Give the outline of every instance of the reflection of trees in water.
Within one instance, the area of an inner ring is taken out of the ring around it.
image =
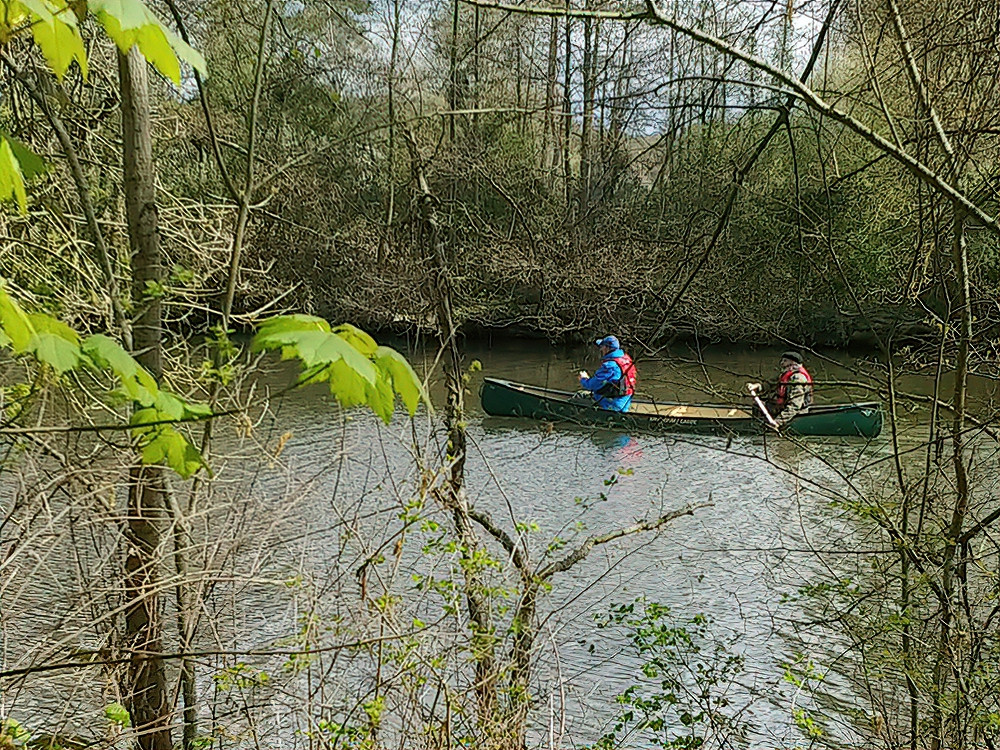
[[[947,438],[955,423],[913,425],[911,420],[906,430],[866,447],[856,441],[769,446],[769,458],[792,478],[809,502],[801,504],[800,513],[828,515],[829,536],[805,540],[818,565],[799,591],[793,653],[813,664],[813,677],[794,683],[813,700],[814,713],[798,717],[817,738],[837,735],[836,725],[848,720],[851,734],[868,743],[895,743],[911,737],[918,747],[993,746],[996,728],[998,678],[993,667],[998,655],[996,591],[998,544],[988,528],[1000,515],[997,504],[997,442],[981,429],[965,429],[962,441]]]
[[[207,598],[215,633],[204,646],[224,653],[210,658],[225,690],[212,700],[232,730],[269,727],[266,710],[241,719],[241,700],[283,705],[289,716],[348,725],[343,731],[368,737],[380,700],[370,689],[378,682],[386,718],[405,710],[445,727],[444,680],[462,676],[468,645],[452,607],[461,576],[448,552],[447,515],[429,505],[409,508],[419,486],[434,487],[436,472],[420,472],[393,483],[411,464],[408,429],[380,430],[366,418],[316,429],[316,408],[304,409],[293,426],[275,422],[273,434],[260,436],[263,447],[283,445],[289,466],[273,465],[265,493],[248,498],[235,486],[230,501],[217,494],[212,528],[194,529],[204,559],[217,558],[215,593]],[[556,525],[531,526],[539,510],[530,503],[547,492],[565,506],[573,506],[572,491],[561,489],[578,473],[620,477],[612,501],[593,507],[611,530],[642,510],[622,501],[634,489],[657,490],[648,477],[671,475],[664,500],[703,497],[715,487],[717,509],[701,511],[672,537],[664,565],[677,565],[675,544],[700,527],[700,513],[723,513],[706,543],[723,550],[764,516],[742,516],[718,504],[730,485],[745,479],[732,502],[758,504],[777,521],[774,548],[707,553],[692,565],[712,576],[758,564],[772,591],[789,591],[787,602],[770,615],[747,609],[744,641],[763,640],[768,630],[785,638],[787,652],[772,651],[773,673],[735,680],[732,690],[763,690],[790,722],[833,742],[875,738],[892,731],[908,701],[900,649],[899,554],[892,544],[891,514],[899,511],[891,437],[879,441],[749,438],[671,438],[602,431],[540,432],[537,427],[490,432],[498,457],[469,471],[481,479],[495,471],[513,506],[508,510],[494,483],[472,494],[477,505],[493,494],[492,521],[527,539],[534,559],[567,555],[603,525],[576,531],[574,521],[594,518],[576,507]],[[946,499],[953,485],[946,451],[938,464],[933,445],[922,541],[929,561],[948,518]],[[982,630],[960,634],[959,644],[990,657],[990,558],[976,552],[986,567],[968,571],[970,604]],[[928,655],[937,653],[933,569],[910,589],[910,631]],[[978,520],[989,519],[995,449],[987,438],[980,438],[971,464],[973,513]],[[520,584],[503,545],[490,546],[486,585],[496,592],[498,613]],[[907,476],[923,479],[927,448],[917,425],[899,438],[902,467]],[[556,596],[592,588],[602,574],[589,567],[581,576],[554,581]],[[545,724],[549,688],[553,688],[556,732],[561,721],[557,679],[533,686],[542,703],[530,711]],[[966,684],[988,706],[989,674],[962,667],[975,679]],[[537,642],[533,664],[549,666],[558,657],[553,643]],[[342,698],[308,704],[309,681]],[[61,551],[72,550],[70,528],[48,526]],[[933,675],[933,660],[928,658],[914,672],[923,691]],[[422,455],[433,452],[430,426],[419,429]],[[288,652],[274,657],[244,652],[248,641],[268,651]],[[453,718],[452,732],[475,730],[468,717]],[[532,485],[532,473],[562,477],[553,483]],[[100,606],[93,592],[80,588],[80,601]],[[513,610],[493,620],[507,632]],[[595,475],[591,495],[609,491]],[[226,629],[222,617],[254,627]],[[699,613],[672,607],[680,621]],[[442,694],[434,711],[425,705],[440,688]],[[719,471],[735,461],[744,468],[739,472]],[[335,680],[330,669],[354,676],[349,680]],[[93,588],[98,593],[114,588],[106,581]],[[387,726],[375,733],[386,738],[395,730]],[[7,624],[19,615],[7,605]],[[635,478],[615,471],[635,467]],[[79,585],[96,580],[97,567]],[[360,637],[366,645],[343,649]],[[250,583],[254,577],[279,583]],[[462,702],[452,694],[452,711]],[[230,544],[243,551],[232,558]],[[428,628],[413,628],[414,617]]]

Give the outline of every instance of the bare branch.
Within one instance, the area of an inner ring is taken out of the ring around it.
[[[539,579],[546,579],[556,573],[566,571],[587,557],[591,550],[595,547],[623,537],[647,531],[658,530],[670,522],[683,516],[692,515],[695,510],[706,507],[711,507],[715,504],[709,501],[690,505],[670,512],[655,519],[640,522],[601,536],[592,536],[565,557],[542,568],[538,575]]]
[[[488,513],[469,508],[469,517],[481,526],[502,545],[511,557],[515,565],[522,575],[530,575],[530,571],[519,546],[504,530],[495,525]]]
[[[548,16],[595,17],[625,21],[634,20],[646,20],[663,25],[708,46],[725,55],[734,57],[778,80],[811,108],[843,125],[879,150],[886,153],[920,179],[959,207],[995,235],[1000,236],[1000,225],[997,220],[951,184],[934,169],[910,154],[847,113],[824,100],[808,86],[756,56],[708,33],[681,23],[663,14],[654,3],[647,0],[647,12],[618,13],[609,11],[580,11],[544,6],[514,6],[504,3],[475,0],[462,0],[470,5],[531,15]]]

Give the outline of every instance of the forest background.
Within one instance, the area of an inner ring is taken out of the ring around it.
[[[949,202],[914,171],[837,119],[841,112],[948,181],[952,178],[937,138],[940,129],[959,160],[961,190],[988,214],[996,207],[995,11],[972,6],[953,13],[934,3],[910,3],[899,18],[918,78],[914,79],[889,13],[879,4],[677,3],[669,9],[679,20],[753,56],[790,82],[681,33],[651,24],[621,5],[586,5],[593,17],[532,16],[484,6],[402,1],[385,4],[206,4],[172,8],[211,65],[204,102],[188,69],[180,87],[154,81],[154,153],[163,203],[171,319],[204,323],[208,301],[224,281],[233,200],[218,162],[236,176],[247,168],[246,124],[253,119],[255,165],[235,311],[250,312],[279,298],[283,305],[375,329],[409,330],[433,327],[417,243],[408,138],[417,142],[454,264],[456,309],[465,330],[500,330],[552,339],[584,340],[591,331],[615,330],[641,350],[681,335],[755,342],[791,339],[809,344],[877,343],[872,331],[904,341],[929,331],[951,304],[938,284],[940,249],[950,235]],[[40,215],[10,224],[5,235],[20,240],[19,265],[8,252],[4,274],[35,295],[57,297],[82,320],[107,314],[91,258],[73,250],[88,240],[63,165],[32,193]],[[119,208],[114,67],[96,61],[85,83],[74,68],[51,95],[91,183],[95,215],[110,223]],[[969,232],[978,319],[994,334],[999,276],[996,236],[973,225]],[[9,131],[50,156],[59,152],[44,115],[7,69],[4,102]],[[788,85],[808,70],[807,84],[838,114],[800,106]],[[262,13],[273,10],[276,23],[264,39],[259,96],[252,97]],[[52,233],[65,237],[55,258],[48,251]],[[92,54],[108,54],[96,38]]]

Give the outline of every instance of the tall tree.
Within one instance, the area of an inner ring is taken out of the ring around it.
[[[158,568],[162,537],[158,526],[164,506],[164,477],[160,467],[136,465],[132,470],[125,535],[126,544],[125,615],[126,642],[131,654],[129,675],[128,706],[141,750],[170,750],[173,746],[170,728],[170,708],[162,652],[162,633]],[[133,342],[136,358],[157,381],[163,375],[161,287],[162,277],[158,214],[155,191],[155,172],[152,155],[152,127],[146,61],[134,46],[129,52],[118,55],[121,96],[125,204],[133,271],[132,302],[137,313],[133,329]]]

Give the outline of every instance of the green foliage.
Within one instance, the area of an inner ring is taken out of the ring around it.
[[[27,198],[25,182],[45,172],[47,167],[44,161],[22,144],[0,131],[0,201],[15,199],[22,214],[27,211]]]
[[[181,77],[180,60],[187,63],[203,74],[207,72],[206,63],[200,54],[162,24],[156,16],[139,0],[89,0],[89,8],[104,28],[107,34],[124,53],[136,45],[144,57],[166,77],[179,85]]]
[[[54,72],[61,78],[73,62],[77,62],[83,75],[87,75],[87,56],[79,25],[86,13],[86,5],[82,4],[83,12],[79,14],[76,3],[72,8],[69,3],[56,0],[3,0],[5,13],[0,23],[0,46],[4,45],[12,36],[25,28],[30,28],[35,42]]]
[[[800,653],[796,653],[792,661],[782,663],[784,681],[798,688],[807,687],[810,682],[820,682],[826,677],[808,657]]]
[[[346,323],[334,329],[323,319],[305,315],[285,315],[266,320],[260,326],[252,342],[253,351],[279,350],[283,359],[297,359],[304,368],[299,380],[300,385],[325,382],[338,402],[345,407],[367,405],[386,423],[390,422],[394,410],[395,396],[399,396],[410,415],[414,415],[420,401],[430,404],[420,380],[404,357],[390,348],[378,345],[368,334]]]
[[[57,372],[61,373],[78,368],[84,362],[78,334],[64,323],[50,316],[42,314],[29,314],[28,319],[33,331],[28,350],[39,361],[49,365]]]
[[[156,422],[159,415],[155,410],[145,409],[134,412],[131,422],[134,426],[133,434],[139,436],[143,464],[168,466],[183,478],[189,478],[201,468],[207,466],[202,455],[187,438],[169,424],[149,424]]]
[[[80,25],[91,13],[124,53],[136,45],[144,57],[164,75],[180,84],[180,61],[186,62],[202,73],[206,73],[206,64],[202,56],[167,28],[141,0],[90,0],[86,2],[75,2],[71,0],[3,0],[4,13],[0,20],[0,47],[22,30],[30,28],[35,42],[55,74],[61,78],[75,61],[83,75],[87,76],[87,56]]]
[[[222,385],[228,385],[232,382],[235,375],[234,362],[240,352],[230,339],[228,331],[223,330],[221,326],[213,326],[208,339],[211,349],[215,351],[214,359],[203,361],[201,368],[201,379],[211,382],[216,382]]]
[[[4,289],[0,287],[0,345],[11,347],[15,354],[23,354],[29,352],[34,331],[28,316],[21,309],[9,296]]]
[[[326,720],[320,720],[315,727],[317,731],[308,733],[310,737],[323,739],[324,746],[344,748],[348,750],[372,750],[375,746],[374,742],[371,737],[371,728],[351,723]],[[365,703],[366,711],[369,704]]]
[[[234,690],[245,690],[263,687],[271,680],[267,672],[254,668],[242,661],[232,666],[225,668],[212,675],[212,679],[217,689],[223,692],[228,692]]]
[[[385,708],[385,701],[384,696],[379,696],[371,701],[367,701],[362,704],[362,708],[366,715],[372,728],[377,728],[380,724]]]
[[[181,81],[181,62],[185,62],[203,74],[207,71],[203,57],[164,25],[141,0],[5,0],[0,0],[0,51],[14,37],[30,29],[34,41],[53,72],[61,79],[75,61],[84,77],[88,75],[88,60],[81,27],[89,12],[124,53],[134,47],[165,76],[178,85]],[[27,209],[25,182],[44,171],[44,163],[29,150],[0,132],[0,201],[14,198],[23,214]]]
[[[152,406],[155,402],[159,390],[154,378],[127,352],[114,340],[104,334],[97,334],[87,338],[83,343],[81,348],[91,359],[98,368],[113,372],[119,380],[122,390],[129,399],[143,406]]]
[[[209,406],[185,400],[159,387],[152,375],[115,341],[102,333],[81,340],[79,334],[60,320],[42,313],[26,313],[0,286],[0,346],[7,346],[16,356],[25,356],[60,375],[72,371],[89,370],[114,377],[121,395],[136,406],[129,421],[145,464],[167,466],[186,479],[207,465],[196,447],[175,427],[176,423],[212,417]],[[425,395],[420,381],[406,360],[394,350],[377,345],[365,332],[347,324],[332,331],[326,321],[306,316],[284,316],[265,321],[253,343],[257,349],[281,348],[285,357],[298,358],[307,367],[301,382],[327,380],[331,390],[345,406],[368,404],[386,423],[391,419],[396,393],[412,415]]]
[[[9,346],[15,355],[28,355],[60,374],[79,367],[84,362],[78,334],[65,324],[49,315],[25,313],[4,290],[0,287],[0,346]]]
[[[615,699],[623,708],[610,729],[594,746],[599,750],[608,750],[632,743],[639,736],[655,748],[701,748],[712,733],[723,733],[726,745],[742,742],[749,725],[729,715],[728,687],[743,669],[743,657],[728,651],[722,643],[712,642],[708,617],[698,615],[679,623],[672,620],[669,607],[640,598],[629,604],[612,606],[608,614],[596,616],[598,628],[622,628],[641,662],[637,681]]]
[[[793,710],[793,718],[797,727],[811,740],[818,740],[824,736],[824,731],[821,724],[812,717],[806,709],[800,707]]]
[[[16,748],[25,747],[31,738],[31,734],[14,719],[8,718],[0,721],[0,748]]]
[[[810,693],[825,679],[825,673],[818,669],[814,662],[807,655],[800,653],[796,653],[791,661],[782,662],[783,674],[783,680],[796,688],[796,696],[803,692]],[[807,709],[800,706],[795,706],[793,701],[792,712],[792,717],[795,724],[805,735],[809,740],[817,740],[823,737],[825,732],[821,723],[815,719]]]
[[[104,716],[113,724],[121,728],[125,728],[131,725],[131,718],[127,709],[121,703],[113,702],[104,707]]]
[[[8,347],[16,356],[25,356],[60,375],[72,371],[89,370],[115,378],[127,399],[137,405],[131,416],[132,434],[138,441],[143,462],[149,465],[165,465],[186,479],[206,464],[199,452],[171,423],[208,417],[212,412],[207,406],[187,401],[159,387],[153,377],[127,352],[114,340],[103,334],[92,335],[81,341],[78,333],[57,318],[41,313],[26,313],[4,289],[0,286],[0,346]]]

